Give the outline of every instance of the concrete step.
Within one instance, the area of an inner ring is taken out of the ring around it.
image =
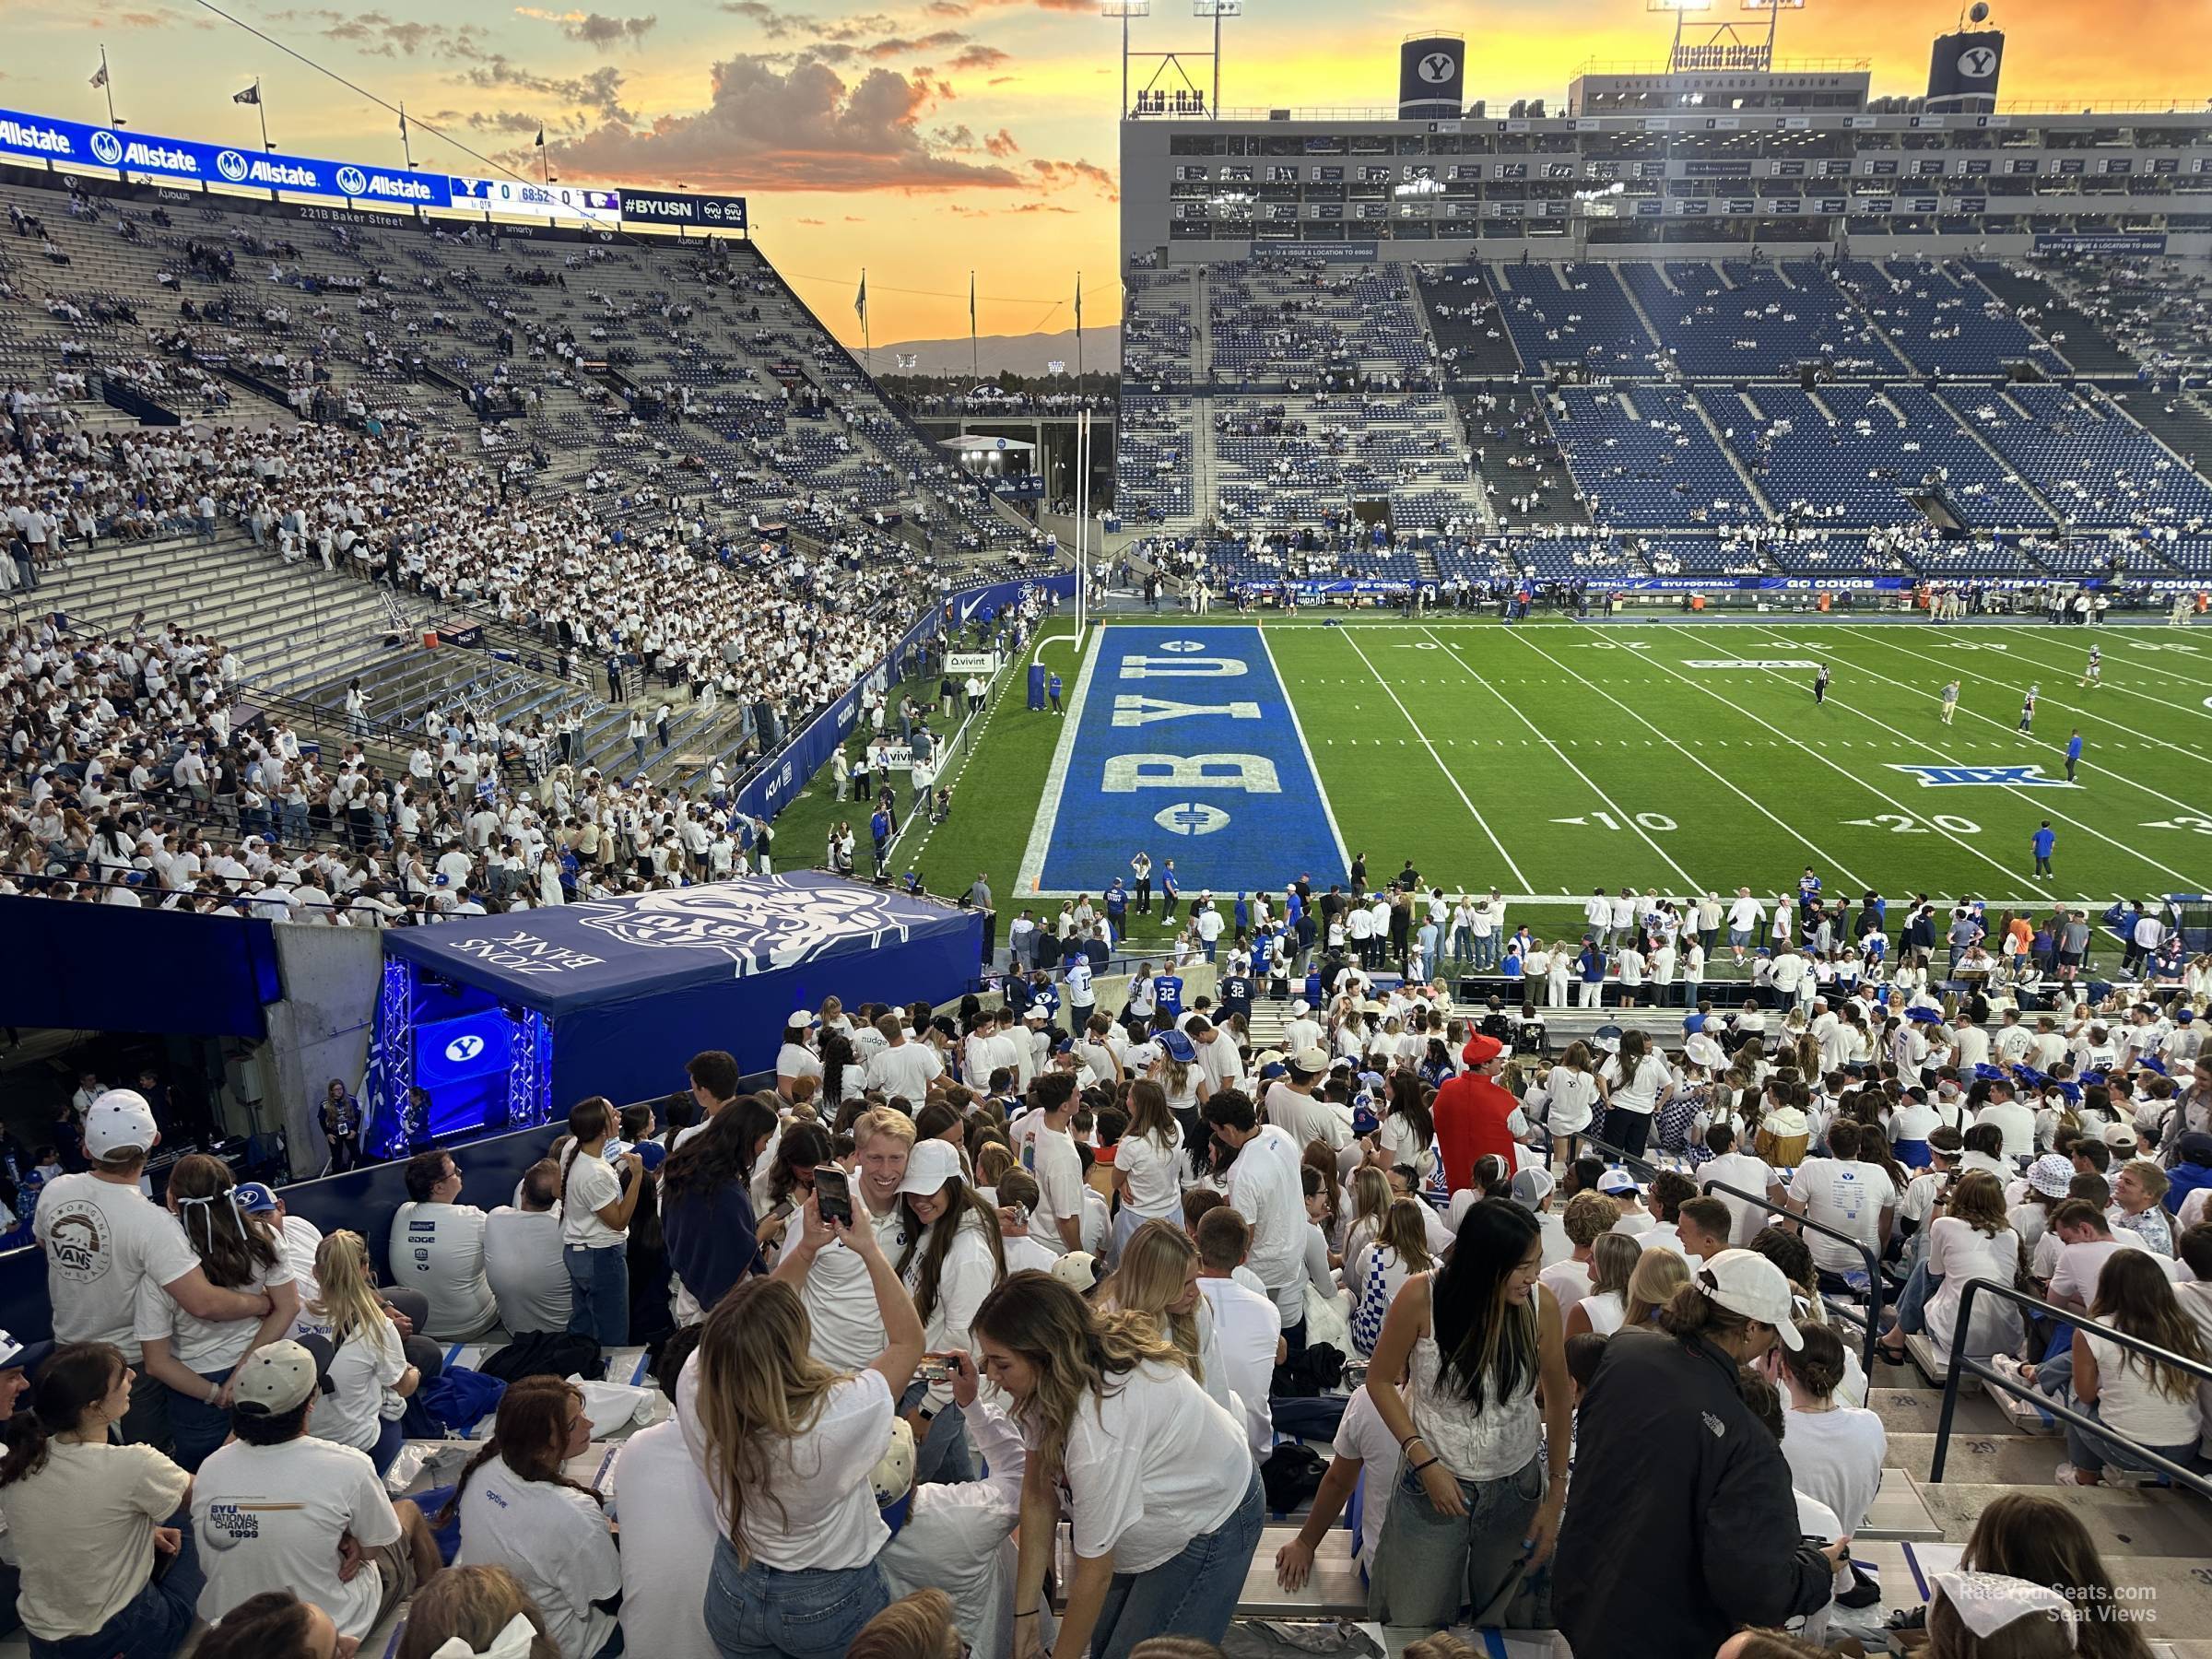
[[[2033,1487],[2053,1482],[2055,1465],[2065,1454],[2063,1438],[2017,1433],[2005,1435],[1952,1435],[1947,1461],[1947,1484],[1954,1480],[1978,1484],[2013,1484]],[[1926,1483],[1936,1441],[1934,1434],[1898,1434],[1889,1436],[1885,1461],[1889,1474],[1910,1476],[1915,1482]]]
[[[2138,1557],[2185,1559],[2196,1571],[2212,1553],[2212,1508],[2185,1493],[2159,1488],[2059,1487],[2053,1477],[2061,1454],[2054,1450],[2041,1481],[2022,1483],[1917,1482],[1922,1500],[1949,1542],[1964,1542],[1984,1507],[2000,1496],[2027,1489],[2047,1496],[2076,1512],[2124,1583],[2136,1576]],[[2204,1616],[2184,1630],[2212,1633],[2212,1576],[2196,1585]]]

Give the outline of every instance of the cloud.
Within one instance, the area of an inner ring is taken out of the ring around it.
[[[954,71],[970,71],[994,68],[1011,61],[1010,54],[997,48],[977,43],[967,46],[950,60],[949,66]]]
[[[571,41],[589,44],[601,51],[624,43],[636,44],[657,25],[657,15],[620,18],[592,13],[564,28],[564,36]]]
[[[893,37],[877,41],[865,48],[865,55],[876,60],[908,55],[919,52],[933,52],[963,43],[968,37],[957,31],[943,30],[918,37],[906,38]]]
[[[1047,213],[1073,215],[1077,209],[1054,204],[1037,202],[1026,202],[1008,210],[1015,213]]]
[[[794,221],[797,225],[812,227],[823,227],[827,222],[821,218],[801,217]]]
[[[1112,175],[1105,169],[1084,159],[1060,161],[1040,158],[1031,159],[1030,167],[1048,188],[1057,189],[1084,184],[1092,185],[1110,199],[1118,199],[1118,188]]]
[[[565,106],[590,109],[606,121],[628,125],[637,118],[619,101],[623,75],[614,66],[602,66],[581,77],[547,77],[517,65],[502,54],[493,54],[457,76],[455,81],[486,90],[512,88],[557,100]]]
[[[998,159],[1006,159],[1018,152],[1020,147],[1007,129],[1002,127],[995,135],[987,135],[982,143],[988,154]]]
[[[597,128],[554,147],[564,171],[609,180],[685,177],[712,187],[920,191],[1019,187],[1020,177],[1004,167],[963,161],[919,126],[920,119],[947,89],[877,66],[850,83],[826,64],[804,59],[787,67],[759,54],[740,54],[714,66],[710,106],[695,113],[665,116],[643,127],[629,116],[610,114]]]
[[[274,20],[304,22],[313,25],[324,38],[354,46],[365,53],[388,57],[434,56],[458,62],[481,59],[487,53],[487,32],[477,24],[447,25],[398,19],[378,9],[354,14],[319,7],[271,14]]]
[[[466,124],[476,131],[533,135],[543,123],[539,116],[518,111],[490,112],[476,112],[465,116]]]

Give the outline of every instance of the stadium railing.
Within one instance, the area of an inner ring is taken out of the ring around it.
[[[1959,1304],[1929,1477],[1930,1483],[1940,1483],[1944,1477],[1962,1376],[1971,1374],[1986,1388],[2026,1400],[2059,1420],[2125,1448],[2172,1480],[2205,1497],[2212,1497],[2212,1477],[2170,1459],[2109,1424],[2031,1386],[2003,1375],[1986,1359],[1971,1357],[1966,1351],[1974,1301],[1980,1294],[1993,1295],[2079,1330],[2094,1331],[2101,1339],[2212,1383],[2212,1366],[2189,1360],[2157,1345],[2018,1289],[1989,1280],[1975,1278],[1967,1280]]]
[[[1863,1369],[1871,1384],[1877,1360],[1885,1288],[1877,1253],[1864,1242],[1832,1226],[1804,1215],[1784,1211],[1800,1230],[1811,1230],[1848,1246],[1866,1264],[1869,1301],[1864,1306],[1818,1291],[1823,1307],[1834,1318],[1859,1330]],[[1631,1154],[1584,1131],[1576,1138],[1618,1163],[1653,1175],[1665,1167]],[[1704,1192],[1717,1192],[1772,1210],[1769,1196],[1700,1176],[1693,1169],[1683,1171]],[[1964,1330],[1965,1308],[1959,1314]]]

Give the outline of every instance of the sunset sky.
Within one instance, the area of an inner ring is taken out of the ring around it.
[[[273,142],[294,154],[398,161],[394,117],[330,75],[408,109],[417,163],[427,170],[486,173],[468,149],[536,176],[532,139],[542,122],[556,171],[568,182],[687,184],[747,195],[760,244],[824,320],[858,344],[851,298],[865,265],[876,342],[965,334],[969,269],[977,269],[983,334],[1068,328],[1075,273],[1083,272],[1086,324],[1118,322],[1115,119],[1119,25],[1100,17],[1098,0],[876,0],[881,10],[802,0],[640,0],[618,13],[474,0],[385,0],[375,9],[215,0],[238,24],[191,0],[0,0],[8,49],[0,58],[0,106],[104,121],[102,96],[87,84],[106,44],[119,114],[138,131],[217,140],[253,140],[255,116],[229,95],[260,76]],[[1225,25],[1223,103],[1237,106],[1380,107],[1394,100],[1397,41],[1429,27],[1469,37],[1468,98],[1559,97],[1586,59],[1653,63],[1662,54],[1669,23],[1636,0],[1491,0],[1465,6],[1404,0],[1346,6],[1317,0],[1246,0],[1246,16]],[[2206,93],[2201,0],[1996,0],[2007,33],[2006,99],[2201,103]],[[1814,0],[1782,19],[1783,57],[1873,56],[1877,92],[1922,89],[1930,39],[1958,16],[1940,0]],[[1131,29],[1137,51],[1204,48],[1210,25],[1192,18],[1188,0],[1162,0]],[[321,71],[239,27],[260,29]]]

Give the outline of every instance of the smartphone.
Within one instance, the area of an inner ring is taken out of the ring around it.
[[[954,1366],[943,1357],[933,1355],[925,1355],[918,1366],[916,1374],[923,1381],[933,1383],[947,1382],[953,1380],[957,1374]]]
[[[815,1191],[818,1214],[823,1220],[849,1226],[853,1223],[853,1214],[849,1181],[845,1171],[832,1163],[815,1167]]]
[[[794,1211],[795,1206],[791,1197],[786,1197],[776,1204],[770,1211],[768,1218],[780,1220],[787,1218]]]

